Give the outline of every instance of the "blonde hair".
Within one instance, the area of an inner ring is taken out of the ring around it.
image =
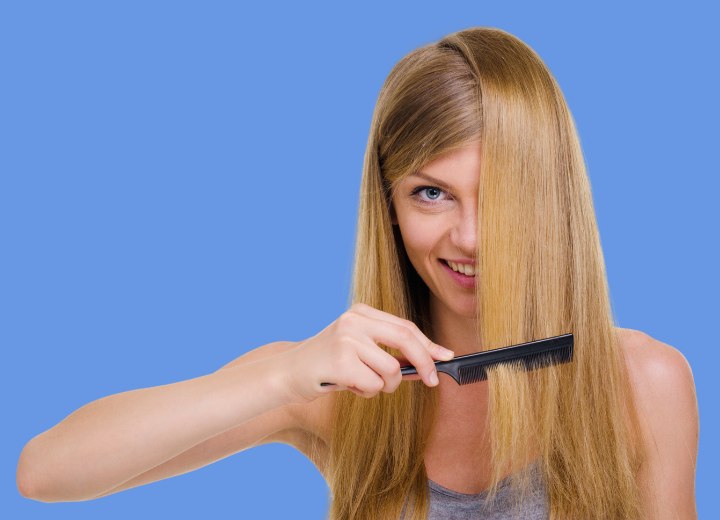
[[[409,53],[396,64],[383,84],[373,115],[363,167],[351,302],[361,302],[415,322],[433,340],[428,304],[428,289],[407,258],[399,231],[392,226],[389,209],[393,190],[402,179],[444,153],[472,143],[481,143],[482,153],[478,202],[477,340],[485,350],[573,332],[574,362],[526,372],[514,366],[496,367],[488,372],[489,419],[486,424],[491,440],[491,480],[488,499],[492,500],[505,473],[511,472],[511,485],[519,497],[529,489],[528,463],[535,452],[546,486],[551,518],[643,518],[636,478],[641,459],[638,422],[625,362],[615,330],[590,186],[574,122],[555,79],[537,54],[517,37],[496,28],[477,27],[456,32]],[[395,392],[366,399],[350,392],[340,392],[335,402],[326,476],[331,490],[330,520],[396,518],[425,519],[428,513],[429,491],[423,456],[436,411],[437,390],[415,381],[402,383]],[[394,355],[393,348],[379,346]]]

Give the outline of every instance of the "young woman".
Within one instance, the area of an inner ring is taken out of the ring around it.
[[[89,403],[27,443],[18,462],[18,487],[24,496],[43,501],[89,500],[190,471],[248,448],[273,441],[291,444],[311,459],[325,477],[332,491],[330,519],[427,518],[612,518],[635,519],[695,518],[694,481],[698,441],[698,412],[691,369],[681,352],[638,331],[614,327],[591,191],[573,119],[553,77],[536,53],[516,37],[494,28],[470,28],[411,52],[394,66],[381,91],[373,117],[363,171],[352,295],[353,305],[318,334],[301,342],[275,342],[255,349],[209,375],[172,384],[120,393]],[[574,362],[524,373],[504,365],[491,370],[487,381],[461,386],[434,371],[434,360],[565,334],[574,333]],[[413,364],[420,375],[401,377],[400,365]]]

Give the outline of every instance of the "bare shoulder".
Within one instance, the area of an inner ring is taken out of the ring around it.
[[[628,365],[632,385],[643,411],[648,412],[667,411],[668,404],[696,405],[695,385],[691,366],[680,350],[638,330],[617,328]]]
[[[696,392],[691,366],[681,351],[641,331],[630,329],[617,329],[625,353],[646,444],[647,462],[642,469],[639,478],[647,506],[654,509],[652,518],[696,518],[695,499],[695,475],[699,435],[699,417]]]
[[[641,369],[654,371],[672,369],[687,370],[688,375],[692,376],[690,366],[687,360],[680,350],[656,339],[644,332],[638,330],[618,327],[617,332],[620,338],[631,369]]]
[[[618,332],[628,365],[631,381],[635,389],[636,397],[641,400],[645,410],[651,411],[667,409],[668,399],[673,402],[681,401],[685,405],[696,404],[694,379],[691,367],[687,359],[680,350],[649,335],[639,330],[617,328]]]

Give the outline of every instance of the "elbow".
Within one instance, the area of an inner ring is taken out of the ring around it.
[[[58,461],[49,460],[46,449],[41,445],[42,439],[38,440],[38,436],[27,443],[19,455],[16,472],[16,485],[19,493],[22,497],[41,502],[49,503],[90,501],[109,493],[101,493],[94,481],[89,481],[87,477],[72,473],[72,468],[78,466],[74,464],[68,465]]]
[[[22,497],[32,499],[33,491],[31,486],[31,482],[28,476],[27,472],[18,465],[16,476],[16,482],[17,488],[19,493]]]
[[[29,454],[30,441],[23,449],[19,457],[16,472],[16,483],[19,494],[23,497],[29,499],[43,501],[40,496],[37,484],[37,480],[35,476],[37,472],[32,463],[32,458]]]
[[[27,472],[18,468],[16,479],[17,488],[20,495],[25,498],[43,502],[50,502],[49,500],[45,500],[41,497],[36,488],[33,481],[29,476]]]
[[[56,502],[69,501],[74,499],[67,499],[62,497],[62,493],[51,492],[47,477],[48,471],[42,464],[43,457],[34,448],[33,439],[27,443],[21,452],[18,460],[16,472],[16,485],[19,493],[22,497],[41,502]]]

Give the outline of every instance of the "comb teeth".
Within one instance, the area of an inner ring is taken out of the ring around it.
[[[503,364],[513,365],[528,371],[566,362],[571,361],[572,357],[572,351],[570,347],[565,347],[555,350],[542,352],[514,359],[510,361],[506,360],[502,361],[464,366],[460,367],[458,373],[459,379],[458,384],[464,385],[482,381],[487,379],[487,368]]]
[[[459,369],[459,384],[463,385],[481,381],[487,379],[486,365],[477,365],[473,366],[463,367]]]

